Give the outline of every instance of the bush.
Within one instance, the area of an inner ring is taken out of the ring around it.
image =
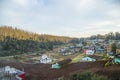
[[[111,62],[109,61],[107,61],[105,65],[105,67],[111,66]]]
[[[76,73],[71,75],[70,80],[108,80],[108,78],[103,76],[100,76],[90,72],[84,72],[82,73]]]

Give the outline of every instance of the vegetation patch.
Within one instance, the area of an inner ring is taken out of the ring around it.
[[[70,80],[110,80],[108,78],[104,76],[100,76],[90,72],[84,72],[82,73],[75,73],[71,75]]]

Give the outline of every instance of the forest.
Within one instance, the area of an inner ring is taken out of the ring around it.
[[[104,35],[99,34],[90,36],[89,39],[99,39],[112,40],[120,40],[120,33],[118,32],[112,33],[114,32],[109,32],[111,33],[108,33]]]
[[[32,32],[26,31],[21,29],[15,28],[11,26],[0,26],[0,56],[6,56],[17,55],[27,53],[31,53],[39,51],[45,51],[52,50],[57,46],[68,44],[70,43],[74,44],[78,44],[82,38],[78,39],[80,38],[73,38],[62,36],[57,36],[45,34],[39,34]],[[103,35],[99,34],[90,36],[90,37],[85,38],[82,40],[87,39],[97,39],[114,40],[120,40],[120,33],[118,32],[112,33],[114,32],[110,32],[110,33]]]
[[[21,29],[15,28],[14,28],[11,26],[0,26],[0,56],[8,56],[22,54],[26,53],[39,51],[46,50],[52,50],[55,46],[64,45],[62,44],[67,44],[72,38],[61,36],[56,36],[44,34],[39,34],[31,32],[26,31]]]

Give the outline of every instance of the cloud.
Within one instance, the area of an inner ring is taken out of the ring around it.
[[[0,24],[3,25],[9,25],[16,26],[19,28],[21,28],[22,26],[23,29],[39,33],[53,34],[57,35],[74,36],[78,37],[83,36],[88,36],[93,34],[104,33],[112,31],[116,31],[120,32],[119,28],[120,28],[120,5],[119,6],[120,2],[117,0],[12,0],[10,1],[6,0],[2,0],[1,4],[0,2],[1,9],[0,18],[1,16]]]
[[[29,4],[29,0],[12,0],[14,4],[19,4],[17,5],[25,6]]]

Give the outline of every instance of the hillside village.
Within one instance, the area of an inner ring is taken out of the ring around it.
[[[0,0],[0,80],[120,80],[120,0]]]
[[[87,55],[95,55],[96,54],[105,55],[109,57],[114,57],[116,54],[116,56],[120,54],[120,41],[118,40],[108,40],[100,39],[97,39],[93,40],[84,40],[85,43],[86,41],[86,45],[81,44],[84,42],[81,41],[77,44],[75,46],[71,45],[67,47],[61,48],[62,49],[58,50],[59,54],[66,55],[64,56],[69,55],[70,55],[74,54],[79,53]],[[111,49],[114,47],[113,45],[115,45],[115,49],[116,50]]]
[[[102,62],[107,61],[107,62],[103,64],[104,63],[99,64],[100,66],[101,64],[105,67],[116,64],[117,65],[119,65],[120,63],[120,55],[119,57],[120,51],[120,41],[118,40],[108,40],[100,39],[90,40],[86,39],[86,40],[80,40],[79,43],[66,45],[64,46],[59,47],[61,48],[57,48],[52,51],[44,52],[42,54],[36,53],[38,54],[32,54],[26,55],[24,54],[20,56],[21,55],[16,56],[16,59],[15,57],[13,58],[9,58],[7,59],[12,61],[12,63],[17,61],[17,62],[21,63],[21,62],[25,64],[31,64],[35,65],[35,64],[39,65],[38,64],[42,65],[46,66],[44,65],[49,65],[49,68],[54,69],[60,69],[60,71],[63,67],[63,66],[67,68],[67,64],[68,65],[76,63],[81,63],[82,65],[82,62],[86,63],[91,62],[95,63],[99,62],[104,61]],[[2,63],[1,71],[3,67],[6,67],[2,65],[10,66],[8,61],[7,62],[9,64],[6,64]],[[23,80],[25,79],[26,80],[24,76],[24,79],[21,78],[12,77],[14,78],[14,80],[18,79],[16,80]],[[13,68],[12,71],[13,72],[8,74],[14,74],[16,73]],[[13,66],[11,67],[18,67],[15,65]],[[83,41],[84,41],[85,44],[83,44]],[[115,46],[115,51],[114,48],[114,44]],[[9,78],[10,77],[6,78],[9,79]],[[2,58],[1,61],[3,60]],[[18,68],[20,69],[19,66]],[[6,62],[6,60],[4,61]],[[7,72],[9,72],[8,70]],[[44,80],[43,78],[42,80]]]
[[[28,80],[70,80],[71,75],[74,73],[78,73],[90,71],[91,73],[95,73],[97,75],[104,76],[109,78],[109,80],[120,80],[119,74],[120,70],[120,43],[119,36],[115,38],[115,35],[112,40],[110,35],[105,37],[103,36],[98,37],[82,38],[75,38],[63,37],[47,35],[40,35],[23,31],[19,29],[14,29],[10,27],[3,27],[2,26],[1,31],[5,30],[6,34],[0,33],[3,36],[0,36],[0,64],[0,71],[1,77],[0,75],[0,80]],[[14,36],[12,32],[16,33]],[[22,36],[20,35],[18,36],[17,34],[22,34]],[[51,73],[55,73],[56,74],[51,74]],[[118,33],[114,34],[117,35]]]

